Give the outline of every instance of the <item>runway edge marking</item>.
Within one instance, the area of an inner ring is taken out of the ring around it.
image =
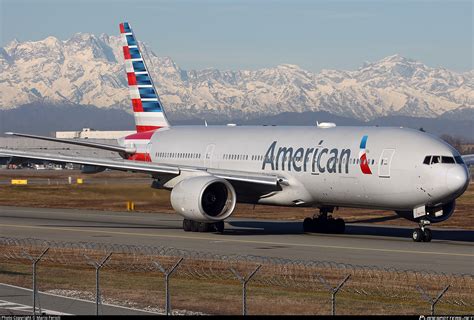
[[[103,306],[107,306],[111,307],[124,309],[146,313],[154,314],[158,315],[162,315],[161,313],[157,313],[145,310],[128,307],[111,304],[103,303],[100,304]],[[95,304],[95,301],[87,300],[79,298],[75,298],[51,293],[44,292],[42,291],[38,291],[38,293],[51,296],[67,299],[74,300],[82,302],[91,303]],[[0,283],[0,286],[5,286],[32,292],[33,290],[28,288],[12,285],[10,284]]]

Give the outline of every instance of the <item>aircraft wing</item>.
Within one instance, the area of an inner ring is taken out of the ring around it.
[[[25,159],[31,159],[40,160],[63,163],[71,163],[105,168],[115,170],[145,173],[157,176],[164,174],[171,175],[179,175],[183,172],[190,171],[202,171],[227,180],[244,182],[274,186],[280,184],[287,184],[286,179],[277,176],[232,170],[209,169],[198,167],[173,165],[145,162],[134,161],[121,159],[103,159],[83,157],[76,157],[53,154],[49,154],[33,152],[29,152],[5,149],[0,149],[0,157],[7,157]]]
[[[470,154],[468,155],[463,155],[461,156],[466,165],[469,166],[474,165],[474,154]]]
[[[27,134],[10,132],[9,132],[5,132],[6,135],[11,135],[20,137],[24,137],[34,139],[50,141],[61,143],[76,145],[84,146],[99,149],[112,151],[120,153],[133,153],[136,151],[130,148],[113,145],[98,143],[81,140],[72,140],[56,138]]]

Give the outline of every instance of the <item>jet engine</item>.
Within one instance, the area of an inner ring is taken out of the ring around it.
[[[236,201],[236,194],[234,188],[227,180],[211,176],[199,176],[186,179],[181,181],[172,189],[171,196],[171,203],[173,208],[181,215],[187,219],[191,220],[204,222],[221,221],[225,219],[231,215],[235,207]]]
[[[426,215],[422,217],[414,219],[412,211],[395,211],[398,215],[406,219],[413,221],[419,221],[420,219],[424,219],[428,220],[433,223],[436,223],[444,221],[451,217],[455,209],[455,200],[450,202],[442,205],[431,207],[426,206]]]

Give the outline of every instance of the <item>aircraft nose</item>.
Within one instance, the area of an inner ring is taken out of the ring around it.
[[[469,182],[469,176],[467,171],[465,167],[460,165],[455,166],[457,167],[450,168],[447,172],[447,185],[448,189],[452,192],[462,192],[466,189]]]

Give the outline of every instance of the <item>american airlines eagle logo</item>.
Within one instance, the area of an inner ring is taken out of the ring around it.
[[[371,170],[368,163],[366,151],[366,147],[368,136],[366,135],[362,137],[360,145],[360,150],[359,154],[360,164],[361,171],[365,174],[372,174]]]

